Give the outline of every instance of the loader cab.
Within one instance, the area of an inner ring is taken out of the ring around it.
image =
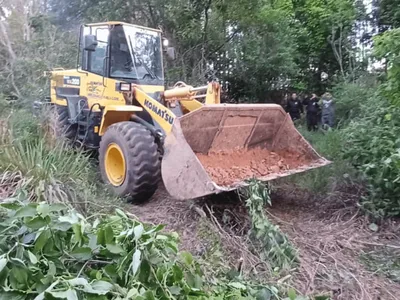
[[[80,52],[81,56],[80,67],[82,70],[109,78],[142,85],[154,85],[159,86],[164,84],[164,79],[162,55],[163,51],[162,46],[162,39],[160,31],[122,23],[114,23],[84,25],[81,30],[81,48]]]

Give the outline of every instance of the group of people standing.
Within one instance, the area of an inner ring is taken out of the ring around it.
[[[319,99],[316,94],[312,94],[312,95],[304,98],[304,100],[299,99],[296,93],[293,93],[287,101],[286,106],[286,110],[294,121],[298,120],[304,112],[304,106],[305,106],[307,125],[308,131],[317,131],[320,122],[323,129],[332,128],[334,125],[334,117],[335,112],[333,99],[330,93],[326,93]]]

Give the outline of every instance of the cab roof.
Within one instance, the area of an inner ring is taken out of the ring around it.
[[[107,21],[109,22],[105,22],[95,23],[85,24],[85,26],[101,26],[118,25],[122,25],[134,27],[144,29],[159,32],[163,32],[159,29],[156,29],[133,24],[117,21]]]

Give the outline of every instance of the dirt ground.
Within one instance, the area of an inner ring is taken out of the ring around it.
[[[227,186],[254,177],[260,177],[293,169],[303,165],[307,165],[310,161],[302,154],[286,151],[282,151],[278,153],[270,151],[266,149],[257,148],[249,150],[241,149],[229,151],[223,151],[206,154],[196,154],[208,173],[215,182],[219,185]]]
[[[281,187],[272,196],[273,206],[267,210],[271,220],[279,226],[298,250],[301,262],[299,267],[286,276],[283,281],[292,285],[301,293],[309,295],[324,293],[330,294],[334,300],[400,300],[400,283],[396,283],[381,274],[376,270],[367,270],[361,259],[363,255],[372,251],[379,252],[389,248],[399,251],[400,247],[400,222],[391,220],[379,226],[378,232],[370,231],[366,218],[360,214],[356,204],[357,191],[338,193],[325,198],[311,197],[306,193],[302,193],[290,187]],[[165,228],[179,232],[182,244],[181,249],[189,250],[196,255],[201,255],[207,251],[208,241],[199,235],[202,217],[207,217],[224,237],[220,240],[227,245],[231,264],[244,259],[244,264],[255,263],[256,257],[246,247],[246,234],[249,224],[245,208],[232,194],[223,194],[195,201],[177,201],[170,198],[165,190],[161,188],[149,203],[141,206],[128,206],[127,208],[144,222],[167,224]]]

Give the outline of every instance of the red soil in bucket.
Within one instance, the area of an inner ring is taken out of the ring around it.
[[[309,164],[310,160],[306,158],[303,154],[287,151],[274,152],[264,149],[256,148],[254,149],[243,149],[228,151],[213,152],[208,154],[196,154],[202,164],[211,178],[219,185],[224,186],[229,186],[247,179],[261,177],[273,174],[277,174],[302,166]]]

